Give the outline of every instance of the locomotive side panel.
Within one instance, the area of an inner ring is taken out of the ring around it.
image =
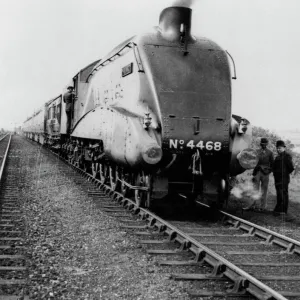
[[[144,129],[143,124],[145,115],[149,110],[151,105],[151,101],[145,101],[141,96],[141,81],[145,80],[145,76],[139,69],[136,57],[133,48],[127,47],[119,52],[119,54],[115,59],[111,59],[102,65],[98,66],[99,70],[93,74],[86,102],[86,107],[92,103],[96,107],[94,111],[99,115],[98,124],[99,131],[94,138],[103,140],[105,152],[116,163],[127,164],[134,168],[149,164],[152,165],[161,158],[161,150],[154,135]],[[88,130],[93,131],[93,126],[98,126],[94,123],[96,118],[91,117],[92,113],[87,113],[74,130],[72,136],[88,137],[92,136]],[[88,124],[92,121],[94,125]]]
[[[133,52],[131,48],[127,48],[119,53],[120,56],[111,61],[99,66],[99,71],[95,72],[92,78],[91,85],[87,97],[91,102],[92,100],[94,106],[113,107],[124,114],[132,114],[137,115],[140,108],[139,99],[139,93],[140,77]]]

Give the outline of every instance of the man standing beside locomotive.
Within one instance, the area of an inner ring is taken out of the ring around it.
[[[63,96],[63,100],[66,104],[65,110],[67,118],[67,122],[66,127],[67,134],[70,134],[71,126],[71,121],[73,109],[73,104],[75,96],[74,91],[73,93],[73,88],[72,86],[68,86],[67,90],[68,90]]]
[[[278,155],[275,159],[273,166],[273,173],[275,181],[275,185],[277,196],[277,202],[276,206],[273,211],[274,215],[287,214],[289,198],[288,191],[288,187],[290,180],[290,175],[294,170],[294,168],[291,155],[285,151],[286,149],[285,143],[280,140],[276,142],[276,146]]]
[[[254,187],[258,193],[261,188],[260,206],[258,209],[262,211],[266,210],[267,200],[267,196],[269,180],[269,175],[272,171],[272,167],[273,165],[274,159],[272,151],[267,148],[268,142],[269,141],[265,138],[261,138],[261,140],[260,144],[261,148],[257,151],[258,157],[258,161],[257,165],[254,169],[253,174],[254,178],[253,176]],[[256,202],[252,203],[252,207],[256,207]]]

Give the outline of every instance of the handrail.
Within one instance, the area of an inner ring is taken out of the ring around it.
[[[233,65],[234,72],[234,76],[231,78],[235,80],[237,79],[236,72],[236,68],[234,60],[230,53],[226,50],[227,55],[230,57]]]
[[[137,45],[133,42],[131,42],[133,41],[129,42],[122,47],[116,52],[105,60],[101,60],[101,63],[95,66],[91,73],[88,76],[86,80],[86,84],[87,83],[89,82],[89,78],[93,76],[94,75],[94,71],[98,71],[100,68],[104,67],[107,63],[112,61],[113,58],[120,56],[120,54],[124,49],[129,48],[133,48],[134,52],[134,54],[139,71],[140,72],[144,73],[144,69],[143,66],[139,53]]]

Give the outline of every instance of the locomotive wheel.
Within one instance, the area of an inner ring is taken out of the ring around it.
[[[110,185],[113,191],[116,191],[119,185],[119,176],[118,169],[119,168],[110,166],[109,169]]]
[[[89,172],[91,168],[90,162],[88,161],[84,161],[83,168],[83,169],[86,173],[90,173]]]
[[[100,174],[99,167],[99,163],[92,163],[92,175],[95,179],[97,176],[98,170]]]
[[[124,182],[132,183],[131,182],[131,178],[130,174],[126,173],[123,169],[119,174],[120,174],[121,183],[120,186],[121,192],[124,197],[127,197],[129,192],[129,188]]]
[[[93,162],[92,165],[92,175],[94,179],[96,176],[95,164]]]
[[[79,162],[79,167],[80,169],[84,169],[85,162],[83,158],[81,157],[80,157],[79,161],[78,164]]]
[[[146,191],[140,190],[135,190],[135,201],[138,207],[145,207],[149,208],[151,203],[151,182],[150,177],[149,175],[145,175],[143,171],[142,173],[139,173],[136,178],[136,186],[145,187],[146,187],[150,190]]]
[[[87,172],[88,166],[87,168],[87,163],[85,163],[84,162],[83,167],[84,172]]]
[[[99,168],[100,180],[102,184],[105,184],[107,181],[109,176],[109,172],[108,167],[106,164],[100,164]]]

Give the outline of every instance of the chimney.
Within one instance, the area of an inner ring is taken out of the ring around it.
[[[186,44],[194,40],[191,35],[191,29],[192,9],[185,7],[173,6],[175,7],[170,7],[166,8],[161,12],[159,20],[159,27],[163,38],[171,42],[175,42],[178,41],[182,43],[182,44]]]

